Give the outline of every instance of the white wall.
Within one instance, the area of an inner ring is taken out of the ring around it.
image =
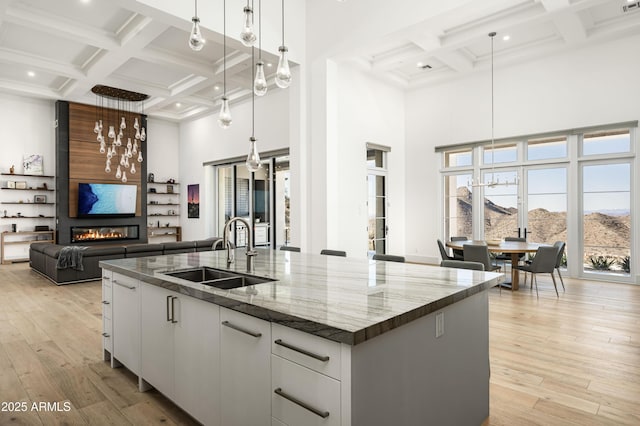
[[[213,178],[210,167],[204,167],[202,163],[227,159],[241,156],[245,159],[249,149],[249,139],[251,135],[251,101],[232,106],[233,125],[227,129],[220,128],[217,121],[217,113],[196,120],[180,123],[179,180],[186,198],[186,187],[190,184],[200,184],[200,219],[187,219],[186,200],[181,205],[181,218],[184,240],[195,240],[217,235],[217,230],[213,229]],[[255,135],[260,153],[289,147],[289,96],[287,90],[273,89],[265,98],[255,98]]]
[[[404,254],[404,214],[405,193],[404,170],[405,150],[404,95],[402,91],[379,82],[347,64],[340,64],[337,69],[336,81],[337,89],[335,116],[330,122],[335,122],[335,129],[327,142],[331,147],[331,160],[327,172],[328,177],[334,177],[328,190],[336,208],[329,212],[328,229],[328,248],[346,250],[349,257],[366,257],[368,244],[367,187],[366,142],[374,143],[391,147],[391,151],[388,155],[389,231],[389,242],[388,253]]]
[[[640,56],[634,54],[640,41],[640,36],[585,48],[527,63],[506,67],[495,66],[495,137],[498,138],[640,119],[640,87],[633,77],[640,74]],[[412,228],[419,232],[408,232],[406,243],[407,253],[433,262],[439,257],[435,240],[440,237],[439,207],[433,202],[438,199],[439,165],[434,146],[490,139],[490,76],[486,71],[458,81],[408,93],[406,105],[407,140],[406,155],[407,184],[406,223],[420,225]],[[639,173],[636,173],[636,188],[640,187]],[[640,211],[637,199],[635,212]],[[636,226],[635,241],[639,237]]]
[[[13,164],[15,173],[23,173],[22,163],[24,154],[43,154],[44,175],[55,175],[55,105],[54,101],[27,98],[4,94],[0,94],[0,134],[3,139],[0,143],[2,154],[0,158],[0,171],[7,173]],[[0,232],[10,230],[12,223],[16,223],[18,231],[23,230],[33,230],[34,224],[45,224],[38,220],[24,219],[17,220],[0,219]],[[8,202],[33,197],[33,192],[15,195],[13,191],[1,191],[0,200]],[[7,210],[8,215],[16,214],[19,210],[23,215],[34,215],[34,211],[21,210],[11,205],[5,205],[2,210]],[[54,206],[39,206],[37,214],[55,215]],[[1,185],[6,187],[7,176],[2,176]],[[53,220],[49,226],[54,227]]]

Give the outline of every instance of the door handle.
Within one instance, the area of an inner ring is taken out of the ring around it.
[[[174,296],[172,297],[171,298],[171,322],[174,324],[179,322],[176,320],[175,319],[175,307],[174,303],[177,298],[178,300],[178,298]]]
[[[166,318],[167,322],[171,322],[172,320],[170,312],[171,307],[170,305],[170,301],[172,296],[166,296],[166,312],[167,316]]]

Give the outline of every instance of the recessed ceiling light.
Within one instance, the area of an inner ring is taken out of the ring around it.
[[[180,107],[183,105],[179,102],[178,102],[174,105],[179,108]]]
[[[418,62],[417,61],[416,66],[420,68],[421,67],[424,65],[422,62]]]
[[[30,77],[35,77],[35,72],[31,71],[28,71],[27,74]]]
[[[505,35],[504,37],[503,35],[503,41],[508,41],[510,40],[510,36],[509,35]]]
[[[87,4],[91,2],[91,0],[81,0],[82,3]]]
[[[274,64],[268,62],[266,63],[267,67],[272,67],[273,65]]]
[[[220,86],[216,85],[214,86],[214,90],[218,91],[219,89],[220,91]]]

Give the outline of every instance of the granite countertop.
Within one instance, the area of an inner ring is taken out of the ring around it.
[[[496,285],[504,280],[502,274],[405,263],[389,262],[262,249],[258,249],[258,256],[254,257],[254,275],[271,278],[275,281],[229,290],[220,290],[212,287],[165,275],[162,272],[206,266],[246,274],[245,249],[236,249],[234,264],[227,270],[226,251],[212,251],[100,261],[101,267],[159,286],[263,319],[346,344],[355,345]]]

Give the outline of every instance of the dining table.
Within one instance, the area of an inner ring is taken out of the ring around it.
[[[502,285],[509,287],[514,291],[519,289],[519,270],[513,267],[513,266],[518,264],[520,255],[527,253],[533,253],[537,251],[540,246],[544,246],[548,244],[516,241],[496,241],[496,242],[480,240],[461,240],[457,241],[451,241],[446,243],[447,247],[457,250],[463,250],[463,246],[466,244],[486,244],[490,253],[502,253],[511,255],[511,262],[512,266],[511,270],[511,282],[503,282]]]

